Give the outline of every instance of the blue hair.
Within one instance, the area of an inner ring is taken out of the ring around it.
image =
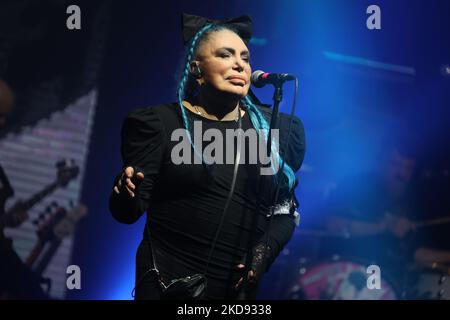
[[[184,98],[190,93],[187,89],[192,78],[190,76],[190,66],[193,58],[200,43],[205,40],[208,34],[214,31],[224,30],[222,29],[230,30],[238,34],[232,27],[222,25],[208,24],[199,30],[191,40],[187,48],[184,68],[182,72],[180,81],[178,85],[177,92],[178,103],[182,113],[183,121],[188,137],[189,141],[193,148],[196,155],[204,162],[203,156],[197,149],[195,145],[192,141],[187,114],[183,102]],[[247,106],[248,113],[252,124],[259,134],[263,133],[265,142],[268,139],[269,125],[259,109],[251,100],[248,95],[246,96],[240,101]],[[295,186],[295,174],[291,167],[286,163],[284,163],[283,170],[284,175],[287,177],[289,190],[292,190]],[[271,143],[272,155],[270,161],[274,158],[278,163],[280,169],[283,162],[278,150],[278,145]],[[271,166],[275,173],[274,164],[272,162]]]
[[[253,103],[248,95],[241,100],[247,107],[252,125],[253,125],[256,130],[263,133],[266,143],[268,138],[268,134],[270,127],[268,123],[257,106]],[[295,174],[291,167],[285,162],[283,168],[283,172],[288,180],[289,191],[295,187],[295,183],[296,179]],[[280,170],[282,165],[283,160],[279,152],[279,146],[272,140],[271,149],[272,156],[278,162],[279,168]],[[271,166],[275,172],[273,162]]]
[[[186,54],[185,61],[186,61],[177,90],[178,103],[181,109],[184,124],[190,144],[192,145],[195,153],[202,161],[204,163],[203,155],[199,152],[194,144],[193,144],[189,128],[189,124],[185,108],[183,104],[183,100],[186,95],[186,88],[190,79],[190,66],[192,59],[195,55],[198,45],[201,39],[205,36],[207,31],[213,28],[215,26],[212,24],[208,24],[197,32],[190,42]]]

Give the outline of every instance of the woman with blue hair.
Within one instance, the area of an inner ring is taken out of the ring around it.
[[[167,288],[175,279],[192,280],[192,275],[202,275],[201,290],[193,296],[208,299],[256,298],[258,285],[263,275],[292,236],[298,216],[294,190],[297,184],[295,173],[302,164],[305,146],[303,125],[298,118],[291,119],[292,129],[289,138],[286,131],[291,118],[283,114],[279,116],[279,135],[274,134],[269,163],[273,174],[261,174],[262,161],[253,162],[249,159],[256,154],[262,155],[256,141],[242,145],[242,132],[254,131],[260,141],[267,141],[271,111],[267,106],[262,106],[250,97],[250,53],[247,45],[251,37],[251,20],[247,15],[231,20],[211,20],[201,17],[183,14],[183,34],[186,47],[186,55],[177,92],[177,102],[132,111],[122,126],[122,146],[123,170],[116,178],[110,201],[110,210],[115,218],[122,223],[135,223],[144,212],[148,213],[144,236],[137,253],[135,299],[187,298],[183,295],[169,295]],[[181,131],[181,139],[189,146],[181,149],[175,133]],[[231,139],[222,139],[230,129],[239,134]],[[217,161],[219,152],[232,163]],[[288,139],[288,150],[280,149]],[[273,198],[278,186],[279,192],[278,200]],[[200,128],[201,134],[197,137],[196,128]]]

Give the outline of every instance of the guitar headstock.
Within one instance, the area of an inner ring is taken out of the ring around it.
[[[64,187],[72,180],[76,178],[78,176],[79,172],[79,167],[76,165],[74,160],[65,159],[58,162],[57,162],[56,166],[58,171],[57,174],[57,180],[58,184]]]

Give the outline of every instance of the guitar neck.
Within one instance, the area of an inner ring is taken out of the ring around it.
[[[21,208],[22,209],[26,211],[33,207],[33,206],[39,202],[44,198],[53,192],[59,186],[58,182],[55,181],[47,186],[42,190],[38,192],[31,197],[29,199],[22,203]]]
[[[0,217],[0,233],[7,225],[7,220],[10,215],[13,215],[18,208],[23,211],[27,211],[44,198],[53,192],[60,184],[56,181],[47,186],[42,190],[38,192],[31,197],[27,201],[21,202],[19,208],[16,206],[14,206],[5,212]]]

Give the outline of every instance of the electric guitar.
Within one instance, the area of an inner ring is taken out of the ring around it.
[[[12,227],[12,228],[20,226],[24,221],[28,219],[27,211],[59,187],[65,187],[69,182],[77,177],[79,173],[79,168],[74,165],[74,161],[63,160],[56,164],[57,170],[57,176],[54,182],[48,185],[25,201],[19,201],[11,208],[7,210],[4,214],[0,216],[0,238],[3,234],[3,229],[6,227]]]

